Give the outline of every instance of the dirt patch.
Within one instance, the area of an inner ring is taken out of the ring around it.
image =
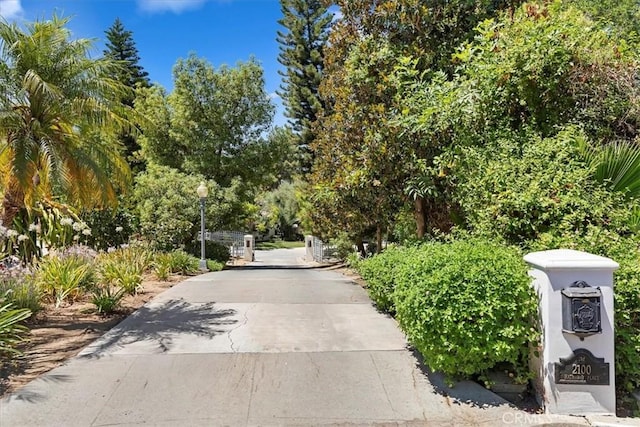
[[[0,397],[13,392],[34,379],[59,366],[69,359],[77,355],[81,350],[140,307],[165,290],[186,279],[188,277],[176,275],[165,281],[158,281],[152,276],[146,276],[143,282],[143,290],[136,295],[124,297],[121,307],[116,313],[108,315],[98,314],[94,305],[90,303],[89,297],[57,308],[52,304],[47,304],[28,323],[31,332],[27,340],[19,347],[24,355],[10,364],[2,363],[0,370]]]

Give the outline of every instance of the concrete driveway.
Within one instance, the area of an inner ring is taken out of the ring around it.
[[[474,426],[513,425],[522,414],[475,383],[464,382],[449,390],[440,377],[428,373],[418,363],[393,319],[375,311],[364,289],[340,274],[302,264],[303,249],[257,252],[256,261],[246,267],[196,276],[164,292],[65,364],[0,401],[0,426],[123,426],[127,425],[188,426],[371,425]]]

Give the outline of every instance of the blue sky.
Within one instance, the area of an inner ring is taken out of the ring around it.
[[[112,24],[116,17],[120,18],[126,29],[132,31],[141,59],[140,63],[149,74],[151,81],[161,84],[170,91],[172,87],[172,68],[178,58],[186,58],[191,51],[206,59],[216,68],[223,64],[232,66],[239,61],[246,61],[253,55],[262,65],[265,71],[266,89],[272,95],[274,103],[279,107],[274,124],[285,124],[280,102],[275,93],[282,81],[277,71],[282,68],[277,59],[279,48],[275,33],[282,28],[277,22],[281,15],[279,0],[0,0],[0,15],[6,19],[19,22],[50,18],[55,11],[59,15],[72,17],[69,27],[74,37],[96,38],[95,56],[101,55],[105,38],[105,32]]]

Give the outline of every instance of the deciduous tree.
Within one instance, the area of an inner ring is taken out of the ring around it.
[[[150,158],[188,173],[201,174],[224,187],[228,186],[234,178],[239,178],[248,186],[262,184],[266,167],[270,164],[266,155],[270,142],[264,136],[271,124],[274,108],[265,89],[262,67],[254,60],[238,64],[234,67],[222,66],[216,69],[207,61],[192,54],[186,59],[179,59],[174,68],[174,91],[167,96],[163,88],[155,87],[141,91],[135,106],[140,112],[151,119],[151,123],[143,125],[144,136],[141,140],[145,152]]]

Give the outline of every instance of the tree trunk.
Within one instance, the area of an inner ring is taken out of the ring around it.
[[[362,238],[363,237],[358,237],[356,240],[356,245],[358,250],[360,254],[363,258],[366,257],[366,252]]]
[[[380,225],[377,226],[376,235],[376,253],[378,254],[382,252],[382,230],[380,226]]]
[[[21,190],[16,190],[15,185],[9,185],[4,194],[2,205],[2,225],[8,228],[12,228],[14,218],[24,206],[24,194]]]
[[[420,197],[416,197],[414,204],[414,212],[416,223],[416,232],[419,239],[423,238],[426,232],[426,204],[424,198]]]

